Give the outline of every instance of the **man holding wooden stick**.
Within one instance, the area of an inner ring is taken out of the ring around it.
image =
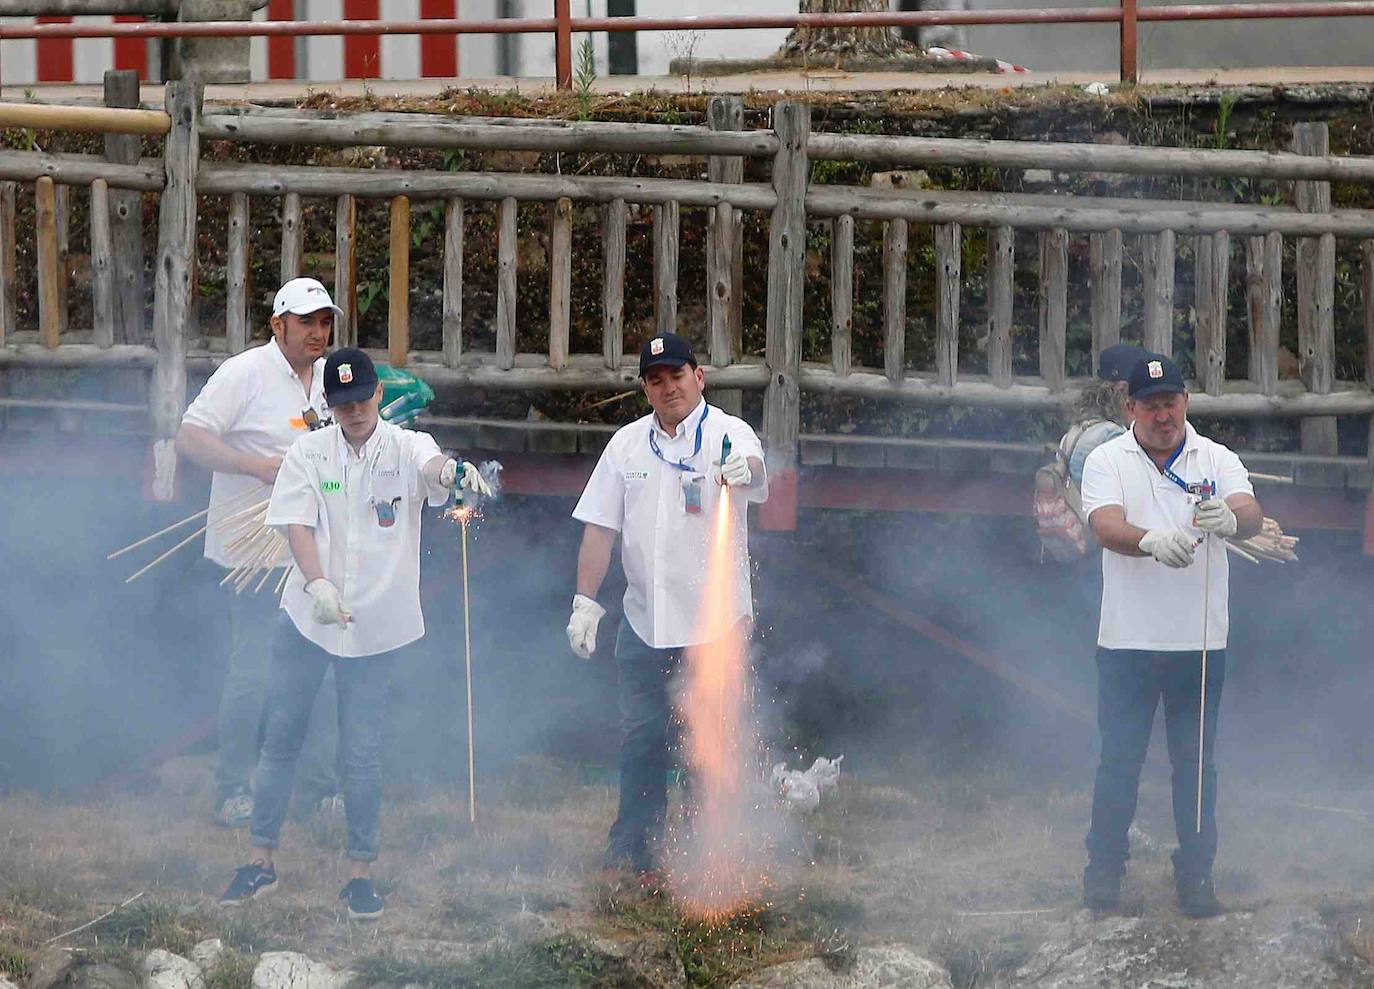
[[[219,903],[236,906],[273,890],[278,880],[272,858],[284,821],[311,710],[325,673],[333,668],[338,694],[338,724],[351,876],[340,895],[351,919],[372,920],[383,914],[383,903],[370,881],[371,863],[376,859],[381,793],[381,748],[389,675],[401,649],[425,635],[419,590],[421,514],[425,503],[441,507],[457,485],[483,496],[491,492],[474,465],[445,457],[428,433],[404,429],[379,419],[382,385],[369,355],[357,348],[342,348],[328,357],[323,372],[325,394],[337,424],[302,436],[288,451],[274,486],[266,523],[286,534],[295,566],[287,582],[270,650],[267,729],[257,769],[251,861],[238,870]]]
[[[619,812],[608,838],[605,866],[645,873],[653,870],[667,803],[668,734],[672,702],[670,686],[686,648],[700,641],[699,613],[711,533],[722,485],[730,485],[742,495],[732,504],[731,537],[738,545],[735,614],[740,621],[752,618],[747,539],[747,503],[767,500],[768,486],[761,443],[748,423],[704,402],[705,377],[687,340],[675,334],[663,334],[646,341],[640,355],[640,379],[653,412],[618,430],[606,447],[573,513],[585,528],[577,562],[576,591],[567,632],[572,651],[586,660],[595,651],[599,622],[605,611],[595,599],[608,570],[617,535],[622,539],[621,556],[628,584],[615,647],[621,727]],[[727,435],[731,442],[728,455],[722,448]]]
[[[247,564],[252,547],[235,538],[239,514],[267,499],[287,448],[326,412],[322,381],[324,354],[331,341],[337,308],[322,285],[311,277],[289,280],[275,295],[271,320],[272,340],[229,358],[217,369],[185,413],[175,441],[178,454],[213,472],[204,556],[229,571]],[[228,668],[218,710],[218,750],[215,771],[214,820],[227,827],[247,827],[254,811],[249,779],[257,760],[265,706],[268,641],[278,602],[274,594],[230,593],[230,635]],[[307,761],[312,807],[333,796],[337,788],[334,770],[333,689],[323,693]],[[283,551],[270,565],[286,566],[290,556]]]
[[[1156,709],[1162,696],[1172,776],[1172,799],[1179,847],[1173,857],[1176,892],[1183,913],[1202,918],[1221,912],[1211,877],[1216,848],[1214,745],[1228,634],[1228,537],[1248,538],[1260,532],[1263,517],[1242,461],[1226,447],[1198,434],[1186,419],[1188,397],[1181,369],[1168,357],[1149,355],[1130,371],[1127,408],[1133,428],[1096,448],[1085,461],[1082,488],[1083,508],[1103,551],[1103,590],[1098,641],[1100,762],[1095,780],[1083,904],[1098,910],[1116,909],[1129,851],[1128,831],[1136,809],[1138,787]]]

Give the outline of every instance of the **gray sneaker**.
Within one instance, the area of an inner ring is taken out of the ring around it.
[[[241,793],[223,801],[214,814],[214,821],[222,827],[233,828],[241,828],[248,827],[251,823],[254,807],[253,797],[247,793]]]

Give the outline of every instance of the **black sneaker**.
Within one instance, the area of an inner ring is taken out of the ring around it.
[[[223,907],[234,907],[268,894],[277,888],[277,877],[274,867],[265,867],[258,863],[252,863],[237,870],[228,888],[219,900],[219,905]]]
[[[359,920],[375,920],[384,913],[384,903],[376,893],[370,878],[356,878],[349,881],[339,894],[339,899],[345,901],[350,919]]]
[[[1179,907],[1182,913],[1191,918],[1207,918],[1216,916],[1225,912],[1216,895],[1212,878],[1207,876],[1200,879],[1187,879],[1176,877],[1176,889]]]
[[[1121,879],[1121,874],[1095,869],[1091,866],[1085,870],[1083,880],[1083,906],[1088,909],[1098,911],[1113,911],[1119,907]]]

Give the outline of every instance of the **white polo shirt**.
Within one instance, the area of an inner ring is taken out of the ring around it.
[[[446,504],[451,489],[427,483],[421,468],[441,452],[431,435],[379,421],[375,432],[356,454],[338,426],[332,425],[303,436],[288,450],[272,493],[266,522],[276,527],[298,524],[313,527],[324,576],[334,583],[354,620],[345,627],[315,623],[303,574],[294,570],[283,592],[282,605],[302,635],[336,657],[362,657],[390,651],[421,638],[425,632],[419,593],[420,526],[424,502],[436,507]]]
[[[324,357],[315,361],[309,394],[274,339],[228,358],[214,373],[183,415],[182,422],[207,430],[236,451],[262,457],[283,456],[294,441],[308,430],[303,414],[308,407],[323,417],[326,407],[323,391]],[[234,539],[219,523],[224,517],[269,497],[270,489],[251,476],[214,472],[212,479],[204,556],[228,568],[240,562],[227,552],[226,544]],[[289,553],[277,559],[278,566],[289,562]],[[259,489],[260,498],[246,495],[251,489]]]
[[[697,628],[710,540],[721,488],[708,477],[710,464],[721,460],[722,440],[728,435],[734,452],[763,460],[762,444],[748,423],[702,401],[671,435],[662,429],[653,412],[618,430],[607,445],[572,515],[575,519],[621,533],[621,556],[628,584],[624,599],[624,614],[635,633],[652,648],[674,648],[693,644],[701,639]],[[766,475],[746,488],[732,492],[730,534],[736,548],[735,619],[753,615],[747,537],[747,502],[764,502],[768,492]],[[688,512],[686,484],[700,489],[701,512]]]
[[[1098,645],[1112,650],[1195,651],[1202,649],[1202,611],[1207,567],[1210,571],[1207,643],[1209,650],[1227,647],[1229,558],[1221,536],[1211,536],[1199,547],[1193,563],[1184,569],[1169,568],[1149,557],[1134,557],[1102,550],[1103,588]],[[1081,492],[1085,516],[1110,504],[1123,506],[1126,522],[1144,529],[1181,529],[1198,537],[1203,534],[1192,525],[1195,499],[1162,474],[1130,430],[1094,449],[1085,462]],[[1215,481],[1217,496],[1224,499],[1236,494],[1254,494],[1245,466],[1231,449],[1198,434],[1191,424],[1185,423],[1185,447],[1170,469],[1185,482]]]

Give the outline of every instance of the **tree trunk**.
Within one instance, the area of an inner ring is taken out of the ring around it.
[[[919,53],[919,49],[902,40],[893,29],[878,27],[856,28],[819,28],[797,27],[790,34],[778,54],[785,58],[804,58],[822,61],[835,58],[884,59]],[[799,13],[814,13],[887,12],[890,8],[887,0],[799,0]]]

